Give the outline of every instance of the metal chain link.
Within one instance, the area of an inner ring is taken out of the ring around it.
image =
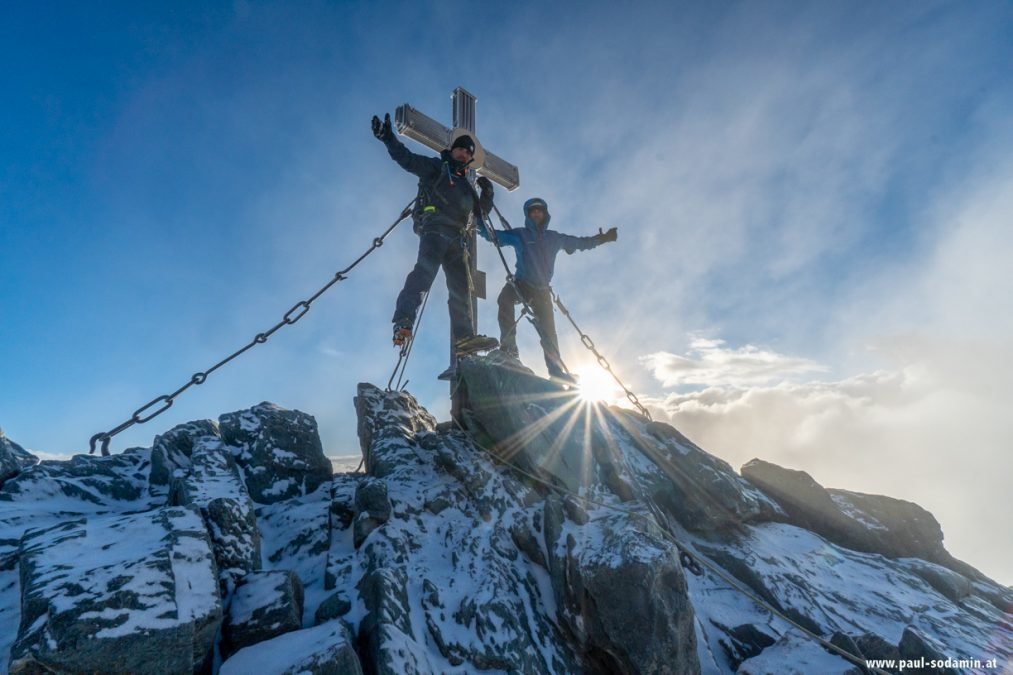
[[[89,441],[89,454],[94,454],[97,443],[101,442],[101,453],[104,457],[109,455],[108,447],[112,437],[136,424],[143,424],[165,412],[172,406],[176,398],[192,386],[203,384],[209,375],[238,357],[256,345],[266,343],[271,336],[282,327],[295,324],[309,311],[311,304],[338,282],[345,280],[347,274],[375,250],[383,245],[385,239],[397,225],[410,216],[416,200],[414,198],[402,211],[399,217],[379,236],[373,239],[372,245],[350,265],[334,274],[330,281],[307,299],[299,301],[288,310],[279,322],[266,331],[259,333],[247,344],[206,370],[195,373],[187,383],[172,393],[159,396],[135,411],[128,420],[108,431],[95,434]]]
[[[560,310],[578,333],[584,346],[594,354],[598,363],[605,371],[609,373],[614,380],[623,390],[627,398],[644,416],[653,421],[652,416],[645,406],[641,404],[635,393],[630,390],[620,379],[613,370],[607,359],[597,350],[592,339],[580,329],[570,313],[564,305],[558,295],[553,290],[552,295],[554,301]]]

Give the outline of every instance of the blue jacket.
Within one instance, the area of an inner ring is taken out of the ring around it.
[[[500,245],[514,247],[516,254],[516,264],[515,279],[535,287],[547,287],[551,283],[556,255],[563,249],[568,255],[578,250],[590,250],[601,243],[596,236],[580,237],[560,233],[547,228],[550,218],[546,202],[539,198],[532,198],[524,203],[525,224],[524,228],[496,231],[496,239]],[[540,228],[528,216],[529,208],[536,203],[542,206],[546,212],[545,224]],[[483,238],[493,241],[483,221],[479,223],[478,232]]]
[[[390,156],[405,170],[419,177],[420,203],[416,205],[418,223],[423,230],[436,229],[449,233],[464,230],[467,226],[469,216],[475,211],[476,200],[480,201],[479,207],[485,216],[492,208],[492,193],[479,198],[465,175],[466,167],[452,159],[449,151],[444,150],[439,158],[421,155],[409,151],[394,135],[384,141]]]

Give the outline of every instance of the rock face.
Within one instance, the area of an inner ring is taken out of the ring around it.
[[[24,450],[21,446],[7,439],[0,428],[0,485],[23,470],[38,463],[38,458]]]
[[[304,588],[297,574],[286,570],[277,570],[250,573],[241,579],[232,598],[223,631],[228,653],[233,653],[243,648],[301,628],[304,603]]]
[[[214,560],[204,525],[196,508],[163,508],[135,515],[73,520],[42,530],[29,530],[22,539],[20,553],[21,600],[22,612],[18,640],[13,646],[10,664],[11,673],[60,672],[149,672],[190,673],[209,665],[221,616]]]
[[[270,403],[264,402],[248,410],[224,415],[219,420],[223,440],[236,449],[235,456],[238,463],[244,470],[244,477],[251,497],[257,504],[271,504],[293,497],[311,493],[330,480],[333,472],[330,462],[323,453],[315,420],[304,413],[282,409]]]
[[[461,361],[464,430],[437,422],[411,395],[360,384],[355,402],[366,473],[331,475],[312,417],[269,404],[179,426],[155,438],[153,448],[62,462],[28,460],[0,486],[0,666],[14,672],[445,673],[856,673],[855,662],[831,653],[792,626],[798,624],[842,648],[854,659],[965,655],[1008,662],[1013,655],[1013,593],[947,554],[937,522],[916,504],[823,487],[803,474],[753,461],[740,475],[669,426],[620,409],[589,405],[494,354]]]
[[[252,502],[228,447],[218,437],[205,435],[191,439],[188,467],[177,469],[172,481],[168,502],[173,505],[195,505],[199,507],[208,527],[219,572],[222,593],[226,595],[235,588],[236,580],[261,566],[261,543]]]
[[[362,669],[347,630],[340,622],[333,621],[313,628],[288,633],[245,649],[224,663],[220,671],[220,675],[247,675],[251,673],[269,673],[273,675],[302,675],[309,673],[316,675],[362,675]]]
[[[742,476],[773,498],[789,516],[789,522],[817,533],[834,543],[856,550],[881,554],[893,558],[911,557],[937,563],[964,575],[979,577],[980,573],[967,564],[953,558],[944,547],[942,529],[932,514],[916,504],[893,498],[821,487],[808,473],[783,468],[755,458],[742,467]]]

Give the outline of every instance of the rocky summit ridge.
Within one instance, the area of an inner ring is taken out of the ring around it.
[[[211,420],[185,423],[155,437],[152,445],[107,457],[76,456],[68,461],[40,461],[0,433],[0,672],[23,673],[785,673],[861,673],[861,667],[804,634],[799,626],[859,659],[993,658],[1007,668],[1013,655],[1013,592],[947,553],[939,523],[921,507],[902,500],[823,487],[806,474],[754,459],[738,472],[669,426],[624,409],[588,404],[496,352],[462,361],[459,376],[465,403],[459,425],[440,424],[409,394],[360,384],[354,400],[365,472],[332,474],[312,416],[265,403]]]

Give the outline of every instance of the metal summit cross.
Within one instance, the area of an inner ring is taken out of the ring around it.
[[[397,107],[395,111],[395,121],[397,132],[438,152],[449,148],[453,140],[463,132],[467,132],[476,141],[476,151],[469,177],[473,183],[476,174],[484,176],[513,192],[520,184],[518,167],[484,149],[476,134],[476,97],[461,87],[457,87],[452,94],[453,129],[449,129],[406,103]],[[477,252],[475,236],[473,232],[469,239],[468,248],[470,263],[470,272],[475,291],[472,301],[473,329],[477,331],[477,299],[486,297],[485,273],[477,269]],[[451,344],[451,359],[455,359],[453,346]]]

